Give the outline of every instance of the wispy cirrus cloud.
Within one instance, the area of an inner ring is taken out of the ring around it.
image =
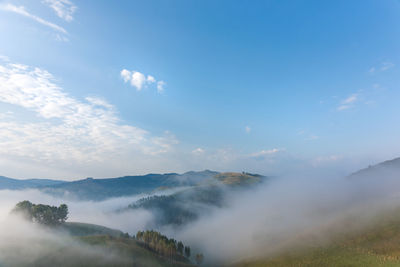
[[[157,92],[159,93],[163,93],[164,91],[164,87],[165,89],[166,83],[163,81],[158,81],[157,84]]]
[[[127,83],[129,82],[132,87],[136,88],[137,91],[140,91],[147,86],[149,86],[152,84],[156,84],[157,91],[158,93],[162,93],[164,91],[166,84],[165,82],[161,80],[157,81],[154,76],[150,75],[147,75],[147,76],[140,72],[136,71],[130,71],[126,69],[122,69],[124,70],[121,70],[120,75],[124,82]]]
[[[395,67],[395,64],[391,62],[387,61],[386,61],[376,66],[371,67],[368,72],[372,74],[376,73],[377,72],[382,72],[386,71]]]
[[[285,151],[285,149],[284,149],[272,148],[274,149],[264,150],[263,150],[253,153],[250,154],[249,157],[256,158],[262,158],[264,157],[273,155],[279,152]]]
[[[77,8],[75,4],[68,0],[44,0],[43,3],[47,5],[54,10],[58,17],[62,18],[63,19],[68,22],[71,22],[74,18],[73,16]]]
[[[395,64],[391,62],[383,62],[381,66],[381,71],[385,71],[395,67]]]
[[[8,3],[6,4],[1,4],[0,6],[0,10],[4,11],[11,12],[18,14],[31,19],[43,25],[63,34],[67,34],[67,31],[62,27],[58,25],[44,19],[38,16],[32,14],[27,11],[24,6],[16,6],[12,4]]]
[[[307,141],[311,141],[319,139],[319,136],[315,134],[309,132],[305,130],[299,130],[297,133],[297,135],[305,137],[304,140]]]
[[[152,159],[163,160],[158,157],[171,151],[178,142],[174,135],[168,132],[159,135],[155,135],[143,129],[122,122],[117,115],[115,107],[104,99],[92,96],[87,98],[83,101],[72,97],[56,84],[52,75],[46,70],[21,64],[3,62],[0,66],[0,102],[15,106],[31,112],[37,116],[28,122],[23,120],[25,115],[14,114],[12,120],[6,116],[0,116],[0,158],[14,159],[21,162],[29,161],[38,164],[62,166],[61,167],[90,165],[94,168],[108,168],[120,164],[124,165],[129,161],[135,161],[137,165],[149,164]],[[130,169],[125,166],[124,172]]]
[[[352,94],[346,98],[342,100],[337,108],[337,111],[341,111],[349,109],[353,107],[358,100],[359,95],[357,94]]]
[[[193,152],[190,152],[194,155],[201,155],[205,153],[205,150],[199,147],[200,148],[197,148],[191,151]]]

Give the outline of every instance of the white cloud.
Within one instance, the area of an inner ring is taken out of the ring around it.
[[[13,112],[9,111],[2,113],[0,113],[0,120],[8,118],[11,118],[13,116]]]
[[[131,85],[137,89],[139,91],[141,90],[143,86],[146,81],[146,80],[145,76],[141,73],[136,71],[135,70],[132,74],[130,81],[131,81]]]
[[[68,22],[72,21],[74,19],[73,15],[77,8],[71,1],[67,0],[44,0],[43,3],[47,5],[51,8],[56,12],[57,16],[63,19]]]
[[[369,73],[373,74],[377,72],[383,72],[395,67],[395,64],[391,62],[387,61],[386,61],[384,62],[383,62],[379,65],[372,67],[369,69]]]
[[[196,155],[199,155],[204,154],[205,150],[201,148],[197,148],[193,150],[192,153],[192,154]]]
[[[154,77],[150,75],[148,75],[147,78],[147,82],[150,83],[155,83],[156,81]]]
[[[388,62],[383,62],[381,67],[381,71],[385,71],[390,69],[394,67],[395,65],[394,63]]]
[[[340,111],[342,111],[350,108],[353,106],[347,105],[342,105],[338,106],[337,110]]]
[[[10,60],[8,57],[0,54],[0,61],[7,62],[11,61]]]
[[[166,84],[164,81],[158,81],[157,84],[157,91],[158,93],[162,93],[164,90],[164,88]]]
[[[113,109],[113,106],[110,104],[105,100],[101,98],[95,97],[86,97],[85,99],[90,103],[95,106],[107,108],[105,109]]]
[[[120,73],[120,74],[124,81],[126,83],[130,81],[131,86],[135,87],[137,91],[139,91],[143,89],[143,87],[156,83],[157,91],[158,93],[162,93],[166,84],[164,81],[157,81],[154,76],[150,75],[147,75],[147,78],[143,73],[136,71],[130,71],[126,69],[123,69]]]
[[[246,125],[245,130],[246,133],[250,133],[251,131],[251,127],[247,126]]]
[[[62,88],[55,84],[53,76],[45,70],[20,64],[0,63],[0,102],[22,107],[37,116],[28,121],[23,121],[27,114],[15,114],[13,120],[3,117],[0,121],[0,159],[13,160],[25,163],[29,161],[39,164],[76,168],[89,165],[96,169],[113,168],[113,166],[124,166],[123,173],[127,170],[124,162],[131,161],[139,165],[148,164],[155,164],[154,157],[172,151],[174,146],[178,142],[172,134],[167,132],[160,136],[156,136],[143,129],[125,124],[116,115],[114,106],[103,99],[96,97],[87,97],[84,102],[68,95]]]
[[[262,157],[275,154],[279,152],[284,151],[285,150],[281,149],[273,148],[274,149],[266,150],[262,150],[258,152],[253,153],[248,156],[252,157]]]
[[[120,73],[120,74],[123,79],[125,83],[129,81],[131,78],[131,74],[132,76],[131,72],[125,69],[123,69]]]
[[[11,12],[21,15],[34,20],[39,23],[46,26],[51,28],[56,31],[60,32],[67,35],[67,31],[63,28],[53,23],[43,19],[35,15],[31,14],[27,11],[26,11],[25,7],[21,6],[17,6],[10,4],[2,4],[4,5],[0,5],[0,10]]]
[[[166,153],[172,150],[174,145],[178,144],[179,142],[173,134],[168,131],[165,131],[163,136],[155,137],[151,139],[152,143],[158,146],[158,150],[153,148],[149,149],[148,154],[153,155],[161,154],[162,153]]]
[[[149,83],[149,77],[146,79],[145,75],[137,71],[131,71],[124,69],[120,72],[120,74],[126,84],[129,80],[131,82],[129,83],[139,91],[143,88],[144,84]],[[151,75],[150,77],[151,77],[154,79]]]
[[[342,100],[340,104],[337,108],[338,111],[342,111],[354,107],[355,102],[358,100],[358,94],[353,94],[349,96],[346,99]]]
[[[347,98],[342,101],[342,104],[349,104],[354,103],[357,99],[358,95],[357,97],[357,94],[353,94],[351,95]]]

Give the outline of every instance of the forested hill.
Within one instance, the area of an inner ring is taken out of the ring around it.
[[[77,222],[66,222],[69,214],[67,205],[62,203],[59,207],[42,204],[36,204],[26,200],[16,204],[10,214],[13,220],[19,219],[16,226],[20,231],[13,229],[13,224],[5,224],[5,227],[10,227],[10,236],[5,235],[6,241],[2,240],[3,244],[0,255],[0,266],[63,266],[86,267],[90,266],[119,267],[126,266],[157,267],[193,267],[192,261],[201,262],[204,256],[198,251],[194,252],[188,244],[164,235],[159,232],[146,230],[137,232],[136,236],[114,229],[99,225]],[[27,235],[28,229],[31,233]]]
[[[219,173],[208,170],[196,172],[192,171],[181,174],[174,173],[158,174],[151,174],[135,176],[128,176],[113,178],[107,178],[97,179],[89,178],[73,181],[67,181],[43,179],[16,179],[0,176],[0,190],[5,189],[16,190],[34,188],[39,189],[47,193],[58,195],[62,195],[66,194],[81,199],[100,200],[112,197],[124,196],[142,193],[148,193],[160,188],[171,188],[181,186],[191,186],[203,183],[211,179]]]
[[[10,178],[2,176],[0,176],[0,190],[3,189],[9,189],[13,190],[20,189],[35,188],[47,186],[53,186],[58,184],[65,183],[65,181],[60,180],[40,179],[27,179],[23,180]]]
[[[48,186],[41,188],[44,192],[52,194],[72,194],[76,197],[82,199],[97,200],[101,200],[113,197],[125,196],[143,193],[149,193],[157,189],[165,189],[183,186],[193,186],[207,181],[213,178],[218,173],[212,171],[206,170],[199,172],[190,172],[182,174],[173,173],[161,174],[149,174],[141,176],[128,176],[116,178],[95,179],[91,178],[70,182],[61,183],[53,186]]]
[[[46,193],[58,196],[66,196],[79,199],[100,201],[108,198],[149,193],[159,189],[170,189],[185,186],[194,186],[208,184],[242,185],[246,185],[260,182],[263,176],[245,173],[221,173],[208,170],[198,172],[192,171],[181,174],[174,173],[158,174],[149,174],[141,176],[127,176],[115,178],[108,178],[98,179],[88,178],[70,182],[41,179],[21,180],[0,177],[0,189],[10,189],[14,190],[19,189],[36,188]]]

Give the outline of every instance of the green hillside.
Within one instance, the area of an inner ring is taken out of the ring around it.
[[[81,241],[92,246],[99,247],[107,250],[117,252],[124,259],[128,261],[121,266],[164,267],[183,266],[192,266],[183,256],[181,261],[172,261],[153,252],[139,245],[137,241],[131,238],[118,237],[114,237],[106,235],[99,235],[97,236],[86,236],[78,237],[80,241]]]
[[[161,188],[170,188],[182,186],[193,186],[210,179],[219,173],[207,170],[206,170],[199,172],[189,172],[181,174],[174,173],[158,174],[151,174],[135,176],[127,176],[115,178],[94,179],[90,178],[70,182],[66,182],[40,187],[42,192],[57,196],[67,196],[78,199],[99,201],[114,197],[128,196],[130,195],[146,193],[150,193]]]
[[[91,247],[105,251],[111,251],[115,254],[119,255],[119,260],[116,266],[192,266],[188,260],[183,256],[177,255],[179,259],[173,261],[145,247],[135,239],[130,237],[126,237],[122,231],[112,229],[99,225],[75,222],[67,222],[59,228],[76,237],[76,239],[90,246]]]
[[[79,236],[100,235],[107,235],[115,237],[117,237],[121,236],[122,232],[122,231],[117,230],[108,228],[103,226],[92,224],[76,222],[65,222],[60,228],[65,231],[69,234],[73,236]]]
[[[339,266],[400,266],[400,209],[395,210],[395,211],[376,218],[375,222],[357,233],[353,233],[342,235],[326,246],[301,248],[284,252],[278,255],[262,259],[257,259],[244,261],[231,265],[237,267],[280,266]]]
[[[263,176],[255,174],[245,173],[246,172],[241,173],[229,172],[224,172],[226,173],[222,173],[215,175],[215,179],[216,179],[224,184],[229,185],[235,186],[236,185],[242,185],[240,186],[254,184],[261,182]]]
[[[18,190],[30,188],[38,188],[48,186],[54,186],[66,182],[61,180],[39,179],[15,179],[2,176],[0,176],[0,190],[8,189],[13,190]]]
[[[227,206],[226,192],[237,192],[248,189],[250,185],[255,185],[260,183],[264,177],[260,175],[245,173],[226,172],[214,175],[211,179],[205,180],[203,184],[199,184],[175,193],[171,195],[153,196],[143,198],[129,205],[126,209],[145,209],[151,211],[155,217],[154,224],[149,227],[170,226],[180,226],[194,221],[204,214],[208,213],[212,209],[217,207],[222,208]]]

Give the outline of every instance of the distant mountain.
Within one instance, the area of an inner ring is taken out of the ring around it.
[[[154,216],[154,222],[153,220],[150,225],[145,226],[150,229],[164,226],[178,227],[196,220],[203,214],[210,213],[213,208],[226,206],[225,192],[223,186],[207,185],[205,186],[200,186],[192,187],[170,195],[152,196],[143,198],[129,205],[126,209],[122,209],[121,211],[132,209],[144,209],[151,212]]]
[[[360,170],[349,175],[349,178],[366,177],[378,177],[383,175],[392,174],[398,174],[400,178],[400,158],[396,158],[394,159],[385,161],[375,165],[369,166],[366,168]]]
[[[216,208],[229,207],[228,192],[237,192],[252,188],[263,181],[267,181],[267,177],[255,174],[227,172],[225,173],[219,173],[215,175],[210,179],[205,180],[202,184],[188,188],[170,195],[154,196],[143,198],[129,205],[126,209],[144,209],[151,212],[154,216],[154,220],[151,225],[147,225],[148,228],[157,228],[163,226],[180,227],[180,226],[194,221],[204,214],[209,214]]]
[[[118,197],[144,193],[150,193],[156,190],[174,188],[182,186],[186,186],[190,187],[200,185],[208,185],[223,184],[231,186],[251,185],[261,181],[263,176],[246,173],[221,173],[208,170],[196,172],[192,171],[181,174],[174,173],[158,174],[150,174],[139,176],[127,176],[115,178],[107,178],[99,179],[89,178],[73,181],[62,181],[43,179],[35,179],[21,180],[4,177],[0,177],[0,189],[7,189],[16,190],[32,188],[38,189],[45,193],[57,196],[61,196],[86,200],[91,200],[98,201],[113,197]]]
[[[193,186],[212,179],[219,172],[207,171],[195,172],[189,172],[182,174],[173,173],[161,174],[149,174],[141,176],[128,176],[116,178],[95,179],[91,178],[76,181],[59,183],[59,184],[45,186],[40,188],[43,191],[55,195],[66,195],[82,199],[93,200],[102,200],[113,197],[125,196],[143,193],[149,193],[157,189],[164,189],[182,186]]]
[[[0,176],[0,190],[7,189],[15,190],[31,188],[35,188],[47,186],[54,186],[58,184],[64,183],[65,181],[56,180],[44,179],[25,179],[25,180],[9,178],[8,177]]]
[[[257,174],[253,174],[244,172],[240,173],[228,172],[224,173],[221,173],[214,176],[219,181],[226,185],[236,186],[237,185],[241,186],[244,185],[249,185],[258,183],[262,181],[263,176]]]

